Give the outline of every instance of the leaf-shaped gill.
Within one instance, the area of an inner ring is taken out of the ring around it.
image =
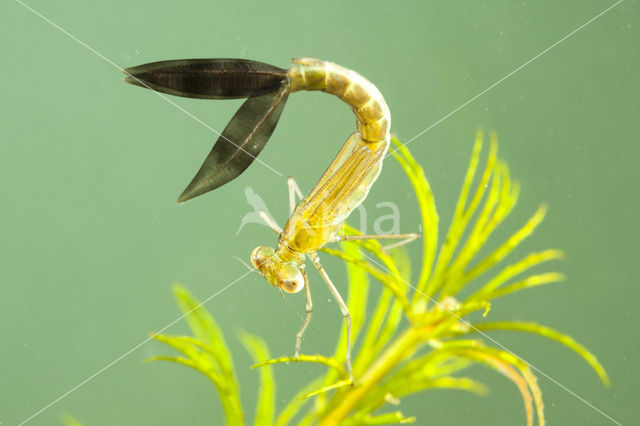
[[[266,144],[274,130],[286,102],[288,94],[286,86],[277,91],[259,96],[254,96],[247,99],[229,122],[210,152],[196,175],[180,196],[177,202],[184,202],[221,186],[237,177],[255,160]]]
[[[286,84],[286,70],[260,62],[241,59],[189,59],[187,60],[172,60],[155,62],[128,68],[122,71],[127,75],[125,82],[159,92],[183,97],[207,99],[225,99],[244,98],[274,91]]]

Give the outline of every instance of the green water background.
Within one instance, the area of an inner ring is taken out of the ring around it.
[[[208,128],[151,92],[124,84],[120,71],[96,53],[123,67],[157,60],[197,57],[244,57],[286,67],[291,58],[309,55],[330,60],[362,73],[380,88],[392,111],[393,129],[402,140],[412,138],[607,8],[613,1],[473,2],[258,2],[188,1],[184,2],[32,0],[27,4],[90,47],[94,53],[13,0],[0,3],[0,75],[0,424],[18,424],[179,316],[170,292],[171,282],[180,281],[202,299],[219,292],[247,270],[231,256],[247,258],[254,246],[276,242],[269,229],[250,223],[236,235],[242,215],[250,211],[243,192],[248,185],[263,198],[280,224],[287,219],[286,179],[257,162],[233,183],[185,205],[174,204],[216,138]],[[638,157],[640,65],[638,3],[627,0],[414,140],[409,146],[424,167],[434,191],[442,226],[448,223],[467,164],[475,131],[479,126],[499,132],[501,154],[523,187],[518,207],[498,232],[503,237],[518,228],[543,201],[551,206],[545,222],[511,259],[548,247],[565,249],[568,259],[551,267],[569,275],[568,283],[535,289],[496,302],[488,319],[534,320],[569,333],[596,353],[611,376],[612,388],[604,389],[593,372],[575,354],[539,337],[495,334],[495,338],[545,373],[623,424],[634,424],[640,412],[637,396],[639,340],[638,333]],[[202,376],[181,367],[164,363],[143,364],[141,360],[168,350],[158,344],[146,343],[32,420],[32,425],[58,425],[60,412],[69,412],[87,425],[220,424],[223,415],[213,388]],[[292,95],[275,133],[260,159],[285,176],[295,176],[304,190],[309,190],[354,127],[353,115],[338,100],[317,92]],[[207,302],[226,333],[241,383],[243,402],[251,419],[259,375],[233,333],[241,329],[264,336],[275,356],[291,354],[300,318],[261,278],[251,274]],[[405,399],[399,409],[426,425],[524,425],[521,397],[513,385],[495,372],[476,367],[469,373],[491,386],[488,398],[453,391],[434,391]],[[401,169],[390,158],[365,204],[370,220],[385,212],[375,205],[386,200],[400,205],[402,232],[414,232],[418,225],[417,206]],[[549,425],[608,425],[612,422],[551,381],[539,375]],[[304,343],[304,352],[328,354],[336,341],[341,315],[316,273],[311,275],[316,312]],[[220,132],[239,105],[239,101],[170,100]],[[280,409],[298,387],[324,369],[314,365],[276,366]],[[325,266],[340,288],[345,276],[342,263],[327,258]],[[187,332],[182,320],[166,331],[172,335]],[[304,304],[301,293],[290,299],[302,312]],[[419,245],[413,245],[412,257],[420,258]]]

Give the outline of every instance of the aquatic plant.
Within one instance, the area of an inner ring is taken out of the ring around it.
[[[483,364],[505,376],[515,384],[522,397],[527,425],[544,424],[544,405],[535,374],[528,364],[489,337],[491,330],[506,330],[537,334],[560,343],[579,354],[595,371],[605,385],[610,384],[607,375],[595,356],[569,336],[534,322],[471,320],[468,315],[480,310],[485,318],[494,300],[532,287],[563,281],[565,276],[557,272],[531,272],[532,267],[564,257],[561,251],[552,249],[535,252],[504,265],[502,261],[535,230],[545,216],[546,206],[542,205],[520,229],[500,244],[488,243],[490,236],[512,211],[518,199],[519,187],[511,178],[507,165],[497,157],[497,137],[492,133],[484,171],[478,173],[483,141],[483,133],[478,131],[470,163],[444,243],[438,244],[439,219],[431,189],[422,169],[407,149],[396,139],[394,156],[404,170],[415,192],[423,222],[422,263],[418,279],[412,280],[407,246],[387,250],[374,240],[341,243],[340,249],[326,248],[322,250],[345,261],[348,278],[348,304],[352,319],[355,385],[351,385],[344,367],[346,344],[344,325],[333,356],[309,355],[271,359],[266,342],[257,336],[242,332],[240,339],[253,358],[261,374],[254,425],[316,424],[326,425],[341,424],[346,425],[410,423],[416,420],[394,409],[400,399],[410,394],[438,388],[453,388],[480,394],[487,393],[485,385],[463,374],[471,364]],[[176,285],[173,292],[194,336],[171,336],[155,334],[153,338],[176,349],[181,355],[161,355],[150,359],[175,362],[197,370],[211,380],[217,390],[229,425],[246,424],[232,358],[221,330],[214,319],[184,287]],[[272,368],[275,363],[309,362],[326,365],[327,372],[306,385],[291,401],[276,414],[276,386]],[[370,277],[383,285],[371,316],[366,313]],[[357,233],[355,229],[345,225],[344,232]]]

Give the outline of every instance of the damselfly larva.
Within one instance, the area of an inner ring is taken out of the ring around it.
[[[298,91],[321,91],[337,96],[350,106],[356,116],[357,131],[351,135],[310,193],[296,205],[294,196],[303,197],[294,179],[289,178],[290,218],[282,230],[265,214],[261,215],[270,227],[280,234],[275,248],[258,246],[251,255],[251,263],[271,285],[287,292],[294,293],[305,289],[307,315],[296,337],[295,357],[299,357],[303,333],[311,320],[312,304],[309,283],[305,268],[305,257],[309,258],[322,277],[339,305],[347,324],[347,351],[346,360],[350,381],[354,381],[351,364],[351,321],[347,306],[321,264],[317,252],[328,243],[361,239],[400,239],[411,242],[418,234],[339,236],[342,223],[365,198],[380,172],[390,141],[390,111],[380,91],[370,82],[355,72],[330,62],[309,58],[293,60],[293,64],[287,71],[261,62],[236,59],[200,59],[156,62],[123,70],[128,76],[125,81],[155,90],[180,96],[213,99],[248,98],[226,127],[199,171],[179,198],[181,203],[227,183],[245,170],[262,150],[273,131],[289,94]]]

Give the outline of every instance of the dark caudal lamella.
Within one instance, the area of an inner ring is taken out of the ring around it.
[[[263,149],[274,130],[284,107],[288,94],[286,86],[277,91],[259,96],[253,96],[246,100],[230,121],[215,144],[196,175],[188,186],[178,198],[178,202],[183,202],[217,188],[232,180],[242,173],[255,159]]]
[[[240,59],[189,59],[187,60],[174,60],[154,62],[124,69],[126,82],[160,92],[185,97],[207,99],[228,99],[241,98],[273,92],[282,86],[286,85],[286,70],[267,64],[255,61]]]

